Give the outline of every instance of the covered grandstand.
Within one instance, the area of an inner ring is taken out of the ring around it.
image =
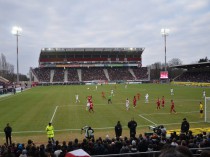
[[[40,53],[39,60],[39,67],[31,69],[32,75],[32,79],[34,82],[51,84],[60,84],[64,83],[69,84],[78,84],[90,82],[98,83],[113,82],[140,82],[149,80],[149,75],[147,67],[142,67],[142,54],[145,48],[43,48]]]
[[[182,69],[184,70],[183,74],[182,74],[174,79],[174,80],[176,83],[177,84],[187,84],[192,83],[193,85],[206,86],[210,86],[210,62],[205,62],[201,63],[191,64],[184,65],[180,65],[171,67],[171,68]]]

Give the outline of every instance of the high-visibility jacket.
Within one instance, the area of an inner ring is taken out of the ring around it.
[[[46,128],[48,138],[53,138],[54,136],[54,128],[51,124],[51,127],[49,124]]]

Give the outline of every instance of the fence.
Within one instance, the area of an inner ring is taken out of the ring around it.
[[[118,154],[114,154],[100,155],[95,155],[90,157],[158,157],[161,153],[161,151],[149,151],[147,152],[142,152],[130,153]],[[210,147],[205,147],[207,148],[191,148],[189,149],[193,154],[194,157],[200,157],[200,153],[205,150],[210,151]]]

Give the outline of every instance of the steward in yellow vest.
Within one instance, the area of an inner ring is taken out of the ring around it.
[[[47,135],[50,142],[51,140],[54,144],[54,126],[53,128],[51,121],[48,126],[46,127]]]

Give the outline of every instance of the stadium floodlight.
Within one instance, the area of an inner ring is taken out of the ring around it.
[[[165,43],[165,72],[166,70],[166,36],[168,36],[170,31],[169,29],[164,28],[162,29],[161,30],[161,34],[163,35]]]
[[[18,36],[20,36],[22,31],[22,28],[17,26],[14,26],[12,29],[11,33],[16,36],[17,44],[17,84],[19,84],[19,69],[18,56]]]

